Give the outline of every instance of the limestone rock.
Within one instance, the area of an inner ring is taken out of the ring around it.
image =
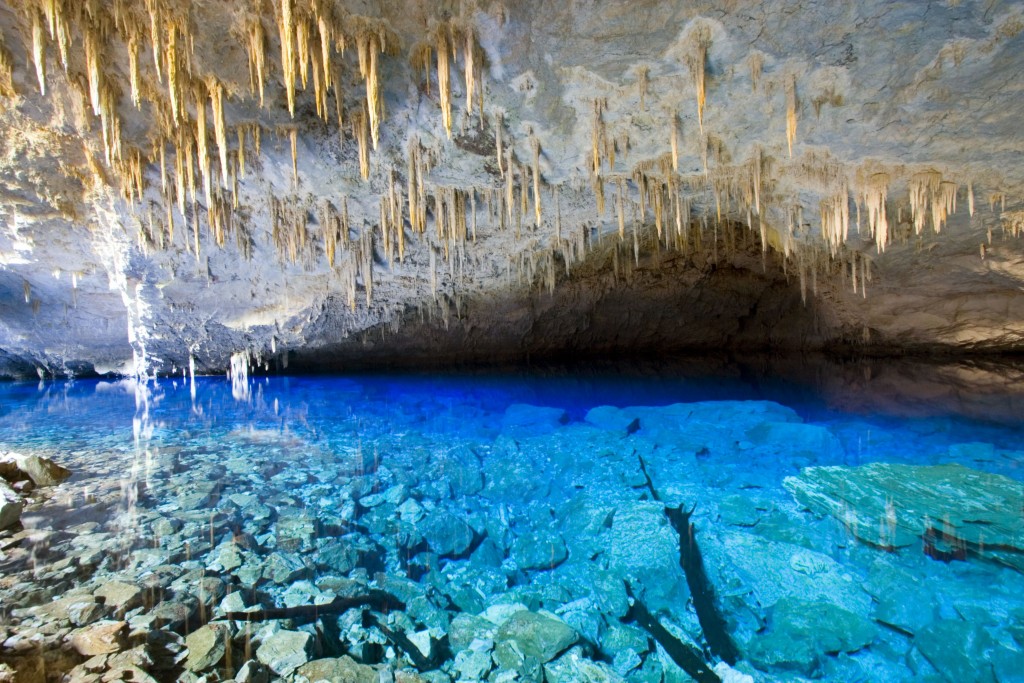
[[[54,486],[62,482],[71,476],[71,471],[61,466],[50,459],[34,455],[26,455],[14,453],[9,453],[1,457],[5,457],[15,464],[17,468],[37,486],[42,487]]]
[[[868,646],[875,636],[876,628],[870,621],[831,603],[806,601],[787,598],[778,602],[772,609],[767,632],[756,637],[747,648],[746,654],[757,666],[772,669],[791,670],[810,676],[819,670],[824,656],[841,652],[854,652]]]
[[[663,503],[639,502],[618,509],[612,518],[611,527],[602,534],[601,541],[608,549],[609,569],[617,579],[630,581],[636,591],[643,591],[641,596],[651,611],[685,604],[690,591],[679,565],[679,537],[666,519]]]
[[[502,419],[502,431],[509,434],[521,434],[533,436],[550,432],[567,423],[569,417],[563,409],[522,404],[513,404],[507,408]]]
[[[117,652],[124,648],[128,624],[123,621],[103,620],[72,632],[70,636],[70,641],[73,648],[80,654],[88,657]]]
[[[417,527],[432,550],[441,557],[457,557],[466,553],[474,540],[474,532],[463,520],[451,513],[444,511],[436,511],[423,519]]]
[[[313,639],[310,634],[302,631],[296,631],[282,630],[275,633],[264,640],[260,645],[256,653],[258,660],[279,676],[287,676],[309,660],[313,650]]]
[[[566,560],[568,554],[565,543],[560,535],[549,533],[529,533],[517,537],[511,546],[511,556],[522,570],[538,570],[553,569]]]
[[[625,683],[625,679],[610,666],[602,662],[598,662],[582,657],[577,652],[571,652],[544,665],[545,680],[551,683]]]
[[[230,636],[230,630],[228,625],[224,623],[211,623],[201,627],[187,636],[185,642],[188,652],[186,667],[189,671],[198,672],[211,668],[223,658],[226,650],[226,641]]]
[[[378,683],[380,678],[378,673],[373,667],[359,663],[346,655],[339,658],[326,658],[314,660],[301,665],[295,672],[296,677],[302,677],[313,683],[320,681],[330,681],[334,683]]]
[[[269,674],[267,668],[255,660],[247,660],[239,669],[234,679],[236,683],[267,683],[269,680]]]
[[[23,508],[23,504],[20,498],[14,490],[8,485],[4,481],[0,480],[0,530],[8,528],[18,523]]]
[[[143,591],[139,586],[120,581],[110,581],[102,584],[94,593],[94,597],[102,601],[105,606],[122,616],[128,611],[142,604],[143,600]]]
[[[1024,570],[1024,518],[1018,512],[1024,508],[1024,485],[1006,477],[974,470],[958,464],[923,466],[881,463],[874,463],[858,467],[812,467],[804,469],[799,476],[785,478],[784,485],[799,502],[816,513],[835,517],[863,542],[883,548],[896,548],[919,544],[925,536],[934,545],[944,546],[949,553],[984,557]]]
[[[525,611],[518,611],[506,620],[497,631],[495,638],[496,643],[513,642],[527,656],[534,657],[542,664],[550,661],[577,642],[579,637],[575,631],[561,620],[535,612]]]

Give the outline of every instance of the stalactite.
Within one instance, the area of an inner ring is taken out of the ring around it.
[[[625,232],[624,213],[624,204],[625,182],[624,180],[620,178],[617,183],[618,188],[617,199],[617,208],[618,232],[620,241],[624,239]]]
[[[471,230],[472,240],[474,244],[476,243],[477,233],[477,218],[476,195],[476,190],[472,188],[469,190],[471,209]]]
[[[175,127],[182,118],[182,104],[179,97],[180,92],[177,46],[177,27],[169,22],[166,27],[167,37],[166,59],[167,67],[168,94],[171,107],[171,118]],[[87,55],[88,53],[88,41],[87,43]]]
[[[884,252],[889,240],[888,231],[888,224],[886,214],[886,202],[888,187],[890,180],[888,173],[878,172],[860,180],[862,200],[867,210],[869,227],[879,253]]]
[[[820,208],[822,236],[834,257],[838,254],[839,250],[846,241],[848,236],[849,222],[849,206],[847,189],[844,187],[833,196],[821,201]]]
[[[792,75],[787,79],[785,88],[786,106],[786,135],[790,159],[793,155],[793,145],[796,139],[797,113],[798,102],[795,75]]]
[[[264,107],[265,78],[266,70],[265,59],[266,41],[265,32],[261,18],[257,12],[249,18],[245,28],[247,41],[246,42],[250,76],[250,89],[253,94],[258,96],[260,107]]]
[[[941,228],[941,222],[945,220],[945,215],[940,200],[940,188],[942,181],[942,174],[936,171],[925,171],[913,175],[908,182],[909,199],[916,234],[920,235],[926,222],[927,213],[930,207],[932,211],[933,229],[938,233]]]
[[[646,108],[645,103],[649,85],[649,66],[640,66],[637,70],[637,84],[641,111],[645,111]]]
[[[973,182],[969,182],[967,190],[968,198],[969,215],[973,218],[975,211],[975,197],[973,189]]]
[[[511,148],[506,150],[505,198],[505,203],[508,221],[511,222],[513,218],[514,204],[513,198],[514,184],[514,177],[512,159],[513,153]]]
[[[307,87],[309,79],[310,71],[309,67],[311,54],[310,47],[310,25],[307,16],[301,16],[296,18],[295,23],[295,35],[296,55],[300,82],[303,89]]]
[[[701,132],[703,132],[703,116],[706,98],[706,90],[705,86],[707,53],[712,43],[711,31],[707,25],[702,24],[695,27],[690,37],[689,51],[684,59],[690,71],[692,80],[697,93],[697,99],[698,121]]]
[[[46,92],[46,46],[43,28],[42,19],[38,10],[31,6],[29,10],[31,17],[32,53],[40,94],[45,96]]]
[[[605,208],[604,181],[600,175],[595,175],[593,179],[593,188],[597,206],[597,212],[599,216],[603,216]]]
[[[606,138],[605,126],[602,115],[606,105],[605,101],[601,99],[594,99],[593,104],[592,151],[592,173],[597,176],[601,171],[601,151],[602,143]]]
[[[751,85],[752,91],[756,91],[764,68],[764,56],[761,52],[753,51],[748,58],[748,63],[750,70]]]
[[[369,150],[369,143],[368,138],[369,134],[365,100],[361,109],[352,115],[353,134],[357,141],[358,145],[360,174],[363,180],[368,180],[370,171]]]
[[[539,140],[531,133],[530,138],[532,149],[532,173],[535,216],[535,226],[539,227],[541,225],[542,215],[540,191],[540,176],[539,161],[541,149]]]
[[[449,140],[451,137],[451,104],[450,81],[450,68],[449,61],[452,48],[447,30],[438,30],[436,38],[435,50],[437,57],[437,73],[440,104],[442,112],[442,122]]]
[[[227,135],[224,111],[224,87],[215,77],[209,77],[207,82],[210,98],[216,142],[218,147],[222,182],[226,182],[229,175],[228,170],[228,150]]]
[[[281,48],[281,61],[282,75],[286,91],[289,114],[294,118],[295,110],[295,32],[293,12],[293,0],[280,0],[280,11],[277,17],[278,30]]]
[[[288,133],[290,145],[293,174],[293,183],[297,186],[299,182],[297,164],[298,154],[297,143],[298,145],[298,128],[293,126],[288,129]]]
[[[246,174],[245,129],[244,125],[236,127],[237,145],[238,175],[239,174],[241,178],[245,178]]]
[[[505,178],[505,168],[503,162],[503,141],[502,137],[503,121],[503,115],[500,111],[495,114],[495,127],[496,149],[496,154],[500,177]]]
[[[672,164],[672,168],[673,172],[678,172],[678,114],[674,111],[671,115],[671,127],[670,144]]]
[[[956,203],[957,185],[949,181],[944,181],[939,184],[938,191],[933,194],[932,203],[933,230],[938,234],[949,216],[956,212]]]
[[[466,96],[466,108],[467,114],[472,114],[474,89],[476,86],[475,80],[476,72],[476,65],[478,48],[475,34],[472,27],[465,27],[465,44],[464,65]]]
[[[199,169],[204,183],[204,195],[207,207],[211,205],[211,174],[207,140],[206,107],[206,96],[198,85],[194,85],[194,98],[196,110],[196,131],[195,135],[197,143]]]
[[[127,49],[129,61],[129,75],[131,100],[136,109],[141,109],[140,79],[139,66],[138,56],[139,58],[139,39],[137,35],[132,35],[127,42]]]
[[[15,95],[14,82],[14,66],[13,57],[6,45],[0,33],[0,97],[11,97]]]

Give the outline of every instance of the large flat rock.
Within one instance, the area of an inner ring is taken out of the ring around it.
[[[861,541],[885,549],[894,549],[923,543],[941,555],[957,557],[970,555],[988,558],[1024,570],[1024,485],[1007,477],[983,472],[955,464],[925,466],[873,463],[858,467],[808,467],[797,476],[785,478],[784,485],[800,503],[818,514],[833,516]]]

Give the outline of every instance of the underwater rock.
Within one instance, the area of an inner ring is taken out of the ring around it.
[[[296,680],[300,677],[314,683],[318,681],[336,681],[346,683],[378,683],[381,679],[380,675],[373,667],[359,663],[348,656],[343,656],[338,658],[324,658],[310,661],[298,667],[295,672]]]
[[[867,544],[886,549],[910,546],[924,540],[926,553],[941,559],[964,559],[968,554],[991,559],[1024,571],[1024,517],[1019,513],[1024,507],[1024,485],[1004,476],[977,471],[958,464],[925,466],[873,463],[858,467],[812,467],[804,469],[799,476],[787,477],[783,484],[801,504],[818,514],[831,515],[844,524],[854,536]]]
[[[103,583],[93,594],[100,601],[107,607],[114,611],[119,617],[123,617],[126,612],[142,604],[143,598],[143,592],[138,586],[120,581],[111,581]]]
[[[935,668],[945,680],[951,683],[960,683],[967,681],[982,683],[995,683],[996,679],[989,664],[989,657],[997,645],[983,630],[973,628],[971,624],[958,620],[943,619],[938,620],[922,629],[915,637],[914,642],[918,649]],[[1018,651],[1018,673],[1020,660]]]
[[[0,476],[13,480],[27,477],[38,487],[54,486],[64,481],[71,476],[71,471],[59,465],[50,459],[34,455],[27,455],[12,452],[0,453]],[[12,466],[17,469],[17,473],[12,471]]]
[[[833,460],[841,456],[843,449],[838,439],[826,427],[794,422],[765,422],[746,430],[746,439],[756,447],[776,451],[788,458],[799,457],[821,458]]]
[[[70,642],[73,648],[80,654],[84,656],[91,656],[119,652],[124,646],[128,624],[123,621],[113,621],[107,620],[98,622],[72,632],[70,636]]]
[[[771,611],[767,631],[755,637],[746,648],[746,656],[761,668],[792,670],[810,676],[818,672],[825,656],[845,652],[854,652],[870,645],[877,630],[871,621],[831,603],[785,598],[774,605]]]
[[[606,529],[602,535],[602,541],[608,550],[609,570],[617,577],[628,581],[653,611],[665,609],[681,612],[689,597],[689,590],[683,573],[679,565],[679,537],[670,525],[661,503],[642,501],[620,507],[614,514],[610,529]]]
[[[0,531],[13,526],[19,522],[21,513],[23,509],[23,504],[17,493],[9,486],[4,481],[0,480]]]
[[[77,601],[67,607],[67,616],[72,625],[78,627],[87,625],[107,615],[109,611],[105,606],[93,601]]]
[[[708,528],[701,535],[701,547],[708,578],[715,587],[719,602],[734,641],[743,649],[743,643],[751,640],[764,625],[771,607],[783,599],[795,599],[811,603],[828,602],[868,619],[872,606],[872,600],[849,570],[825,555],[792,544],[773,541],[746,532]]]
[[[269,673],[265,666],[254,660],[247,660],[239,669],[235,676],[234,681],[237,683],[267,683],[269,680]]]
[[[535,612],[520,610],[510,616],[499,628],[494,639],[498,643],[513,642],[524,655],[535,658],[542,664],[550,661],[577,642],[579,637],[575,631],[561,620]]]
[[[196,672],[202,671],[214,666],[224,657],[226,650],[226,641],[229,636],[229,626],[225,623],[212,623],[201,627],[187,636],[185,642],[188,652],[186,667],[189,671]]]
[[[448,632],[449,644],[453,652],[457,652],[469,648],[476,640],[491,640],[496,630],[496,624],[489,620],[480,616],[461,613],[453,617]]]
[[[581,656],[574,650],[544,665],[545,679],[548,683],[625,683],[625,679],[607,664],[590,660]]]
[[[445,511],[435,511],[415,526],[432,550],[440,557],[457,557],[463,555],[470,547],[474,539],[474,531],[463,520],[455,515]]]
[[[590,409],[584,417],[584,421],[598,428],[615,432],[621,432],[621,436],[625,436],[633,426],[638,430],[643,424],[636,415],[634,409],[623,409],[605,405]]]
[[[568,555],[565,543],[560,535],[540,532],[525,534],[518,537],[512,542],[511,555],[521,570],[547,570],[555,568],[567,559]]]
[[[502,432],[509,435],[535,436],[552,432],[568,422],[568,416],[565,410],[558,408],[534,406],[525,404],[512,404],[505,411],[501,424]]]
[[[313,639],[310,634],[302,631],[281,630],[271,635],[262,642],[256,652],[259,661],[269,667],[271,671],[281,676],[288,676],[300,666],[309,661],[313,648]]]
[[[454,658],[453,669],[459,673],[459,678],[465,680],[483,680],[493,667],[491,653],[494,647],[493,639],[475,639],[469,644],[468,649],[464,649],[458,652]]]
[[[279,585],[289,584],[300,578],[306,572],[306,567],[298,556],[287,553],[274,552],[267,557],[262,566],[262,576]]]

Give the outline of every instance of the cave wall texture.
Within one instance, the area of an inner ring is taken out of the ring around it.
[[[1024,125],[1024,4],[986,0],[837,3],[811,0],[703,2],[601,0],[560,2],[285,0],[3,0],[0,17],[0,376],[220,371],[239,353],[256,365],[343,369],[363,364],[517,360],[529,357],[726,349],[849,350],[876,353],[1020,352],[1024,335]]]

